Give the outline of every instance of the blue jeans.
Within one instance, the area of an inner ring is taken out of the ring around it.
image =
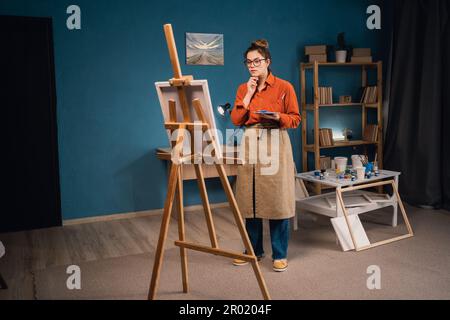
[[[280,220],[269,220],[270,227],[270,231],[272,250],[272,259],[283,259],[287,258],[287,254],[289,234],[289,219],[282,219]],[[258,218],[253,218],[249,219],[246,219],[246,229],[250,239],[254,251],[256,256],[260,257],[264,255],[263,242],[263,223],[262,219]]]

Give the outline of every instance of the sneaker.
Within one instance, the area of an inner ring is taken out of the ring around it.
[[[287,259],[277,259],[273,261],[273,270],[277,272],[282,272],[286,270],[287,270],[288,264]]]
[[[249,262],[244,260],[238,259],[234,259],[232,263],[234,264],[232,265],[238,266],[242,266],[248,264]],[[260,256],[257,256],[257,261],[260,261],[263,257],[264,259],[264,255]]]

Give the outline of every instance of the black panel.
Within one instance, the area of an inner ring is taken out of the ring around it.
[[[2,153],[5,163],[3,167],[5,174],[2,179],[4,200],[1,205],[0,232],[32,229],[61,225],[61,216],[57,138],[56,102],[52,26],[52,19],[46,18],[0,16],[0,39],[1,43],[0,56],[1,65],[0,76],[0,101],[3,121],[2,134],[4,148]]]

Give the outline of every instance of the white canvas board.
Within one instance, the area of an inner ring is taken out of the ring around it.
[[[349,229],[344,216],[333,218],[332,217],[331,221],[339,240],[339,242],[343,251],[347,251],[355,249],[351,236]],[[358,215],[350,215],[348,217],[350,225],[352,229],[355,240],[358,247],[363,247],[371,244],[364,229],[362,225]]]
[[[211,100],[207,80],[194,80],[190,82],[190,86],[186,86],[185,90],[190,112],[192,122],[199,121],[192,103],[193,99],[199,99],[201,103],[206,119],[206,121],[209,125],[212,133],[215,134],[217,129],[214,115],[214,111]],[[175,100],[176,106],[177,122],[183,122],[183,114],[178,92],[176,87],[171,86],[169,82],[156,82],[155,84],[165,123],[170,121],[169,100]],[[202,151],[207,144],[206,142],[196,141],[196,148],[201,148]],[[222,141],[218,141],[217,146],[216,154],[222,155],[221,144],[222,146]],[[169,141],[170,144],[170,132],[167,130]],[[187,140],[186,143],[190,143]]]

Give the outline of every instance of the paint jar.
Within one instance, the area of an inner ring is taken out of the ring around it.
[[[345,172],[345,171],[347,167],[347,160],[349,160],[345,157],[336,157],[334,158],[336,165],[336,171],[337,173],[341,172]]]
[[[357,180],[364,180],[366,168],[364,167],[358,167],[356,168],[355,168],[357,176]]]
[[[362,159],[360,155],[353,155],[351,156],[352,162],[352,166],[353,168],[362,167],[363,165],[362,161],[360,160]]]

